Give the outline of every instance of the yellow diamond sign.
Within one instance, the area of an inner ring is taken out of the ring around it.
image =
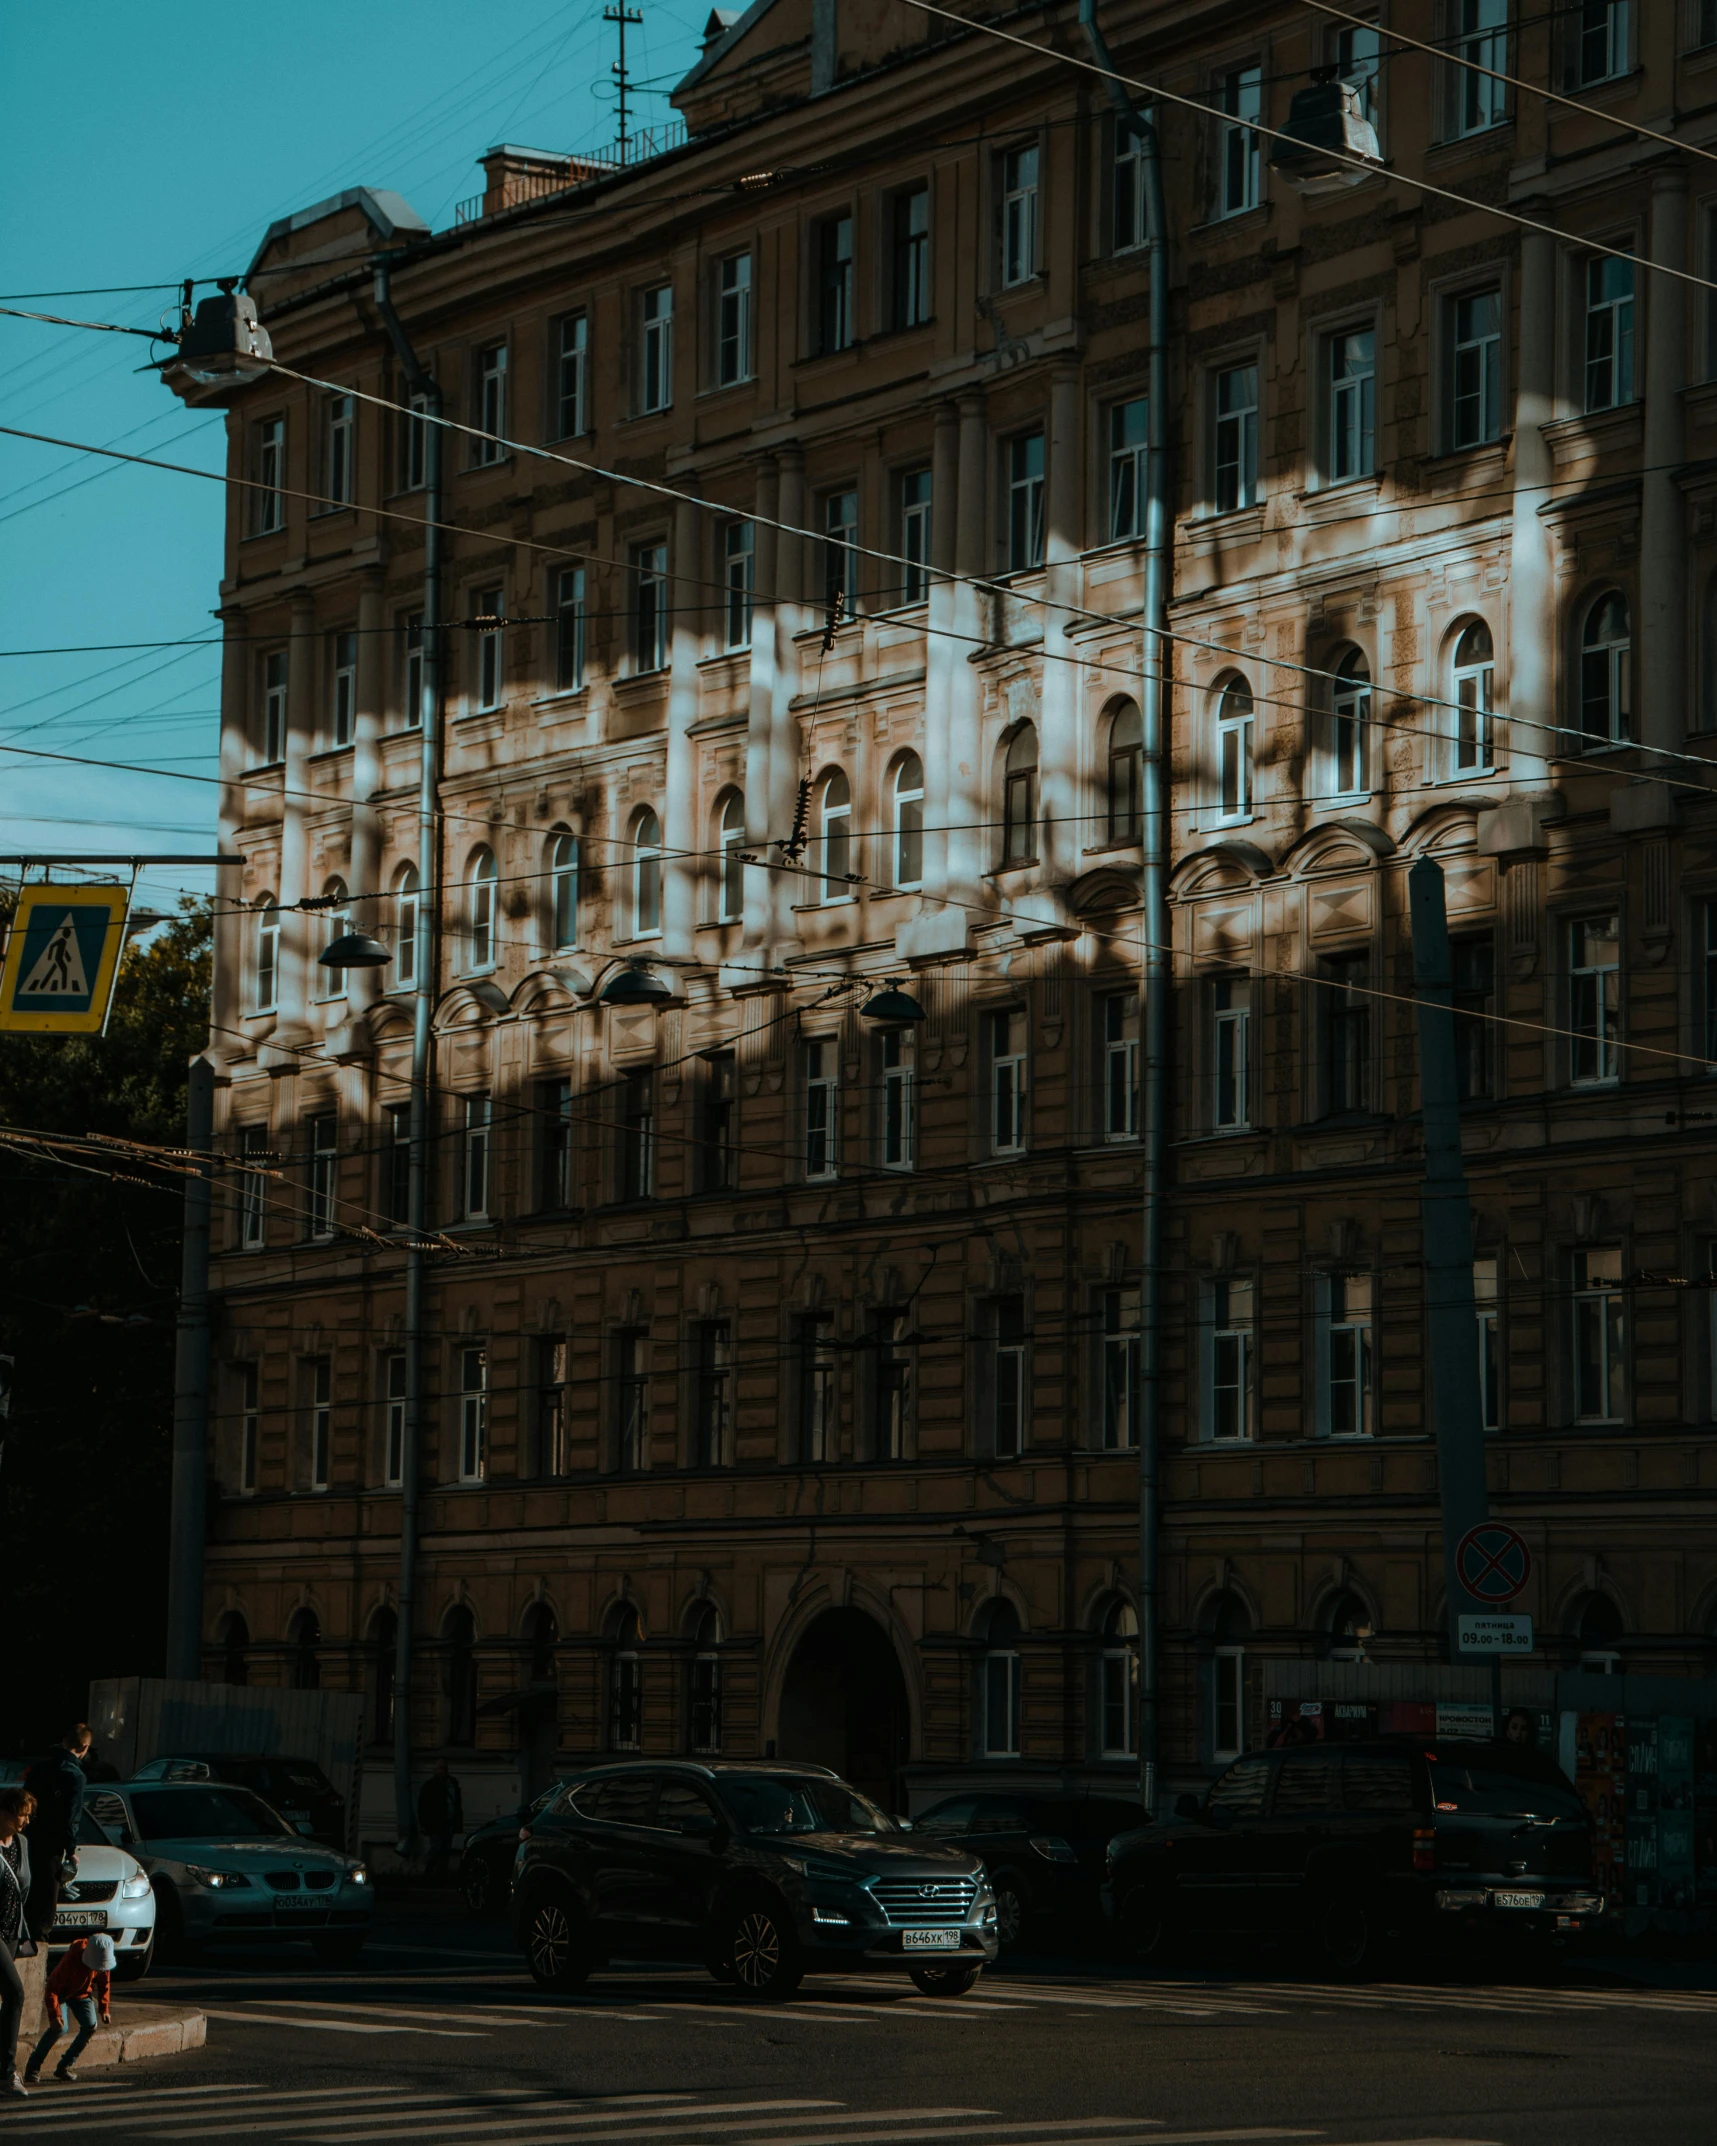
[[[130,890],[114,886],[31,884],[21,888],[0,971],[0,1031],[51,1033],[99,1033],[104,1029],[124,936]]]

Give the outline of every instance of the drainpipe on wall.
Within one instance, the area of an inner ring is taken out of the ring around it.
[[[1139,1786],[1145,1812],[1155,1816],[1158,1797],[1159,1594],[1159,1441],[1162,1302],[1160,1279],[1167,1178],[1169,1075],[1168,999],[1170,967],[1166,887],[1167,850],[1165,751],[1169,653],[1167,614],[1172,558],[1172,505],[1167,447],[1169,318],[1168,241],[1159,138],[1155,123],[1132,104],[1096,20],[1096,0],[1080,0],[1079,21],[1095,63],[1111,73],[1106,86],[1112,106],[1140,140],[1144,184],[1149,292],[1149,338],[1145,573],[1141,673],[1142,846],[1141,889],[1145,947],[1142,974],[1142,1226],[1140,1299],[1139,1546]]]
[[[375,264],[374,300],[412,393],[425,403],[424,448],[425,544],[421,668],[418,894],[414,956],[415,989],[410,1098],[408,1232],[404,1282],[405,1380],[396,1648],[393,1688],[393,1744],[396,1823],[401,1855],[413,1854],[417,1830],[412,1783],[411,1705],[426,1351],[425,1251],[434,1005],[438,958],[441,881],[441,661],[439,595],[441,562],[442,400],[437,384],[423,368],[390,300],[388,263]]]

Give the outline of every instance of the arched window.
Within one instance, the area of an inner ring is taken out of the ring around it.
[[[1336,798],[1362,795],[1368,788],[1368,767],[1372,688],[1367,660],[1361,650],[1351,648],[1343,657],[1334,676],[1331,708],[1330,789]]]
[[[482,846],[472,856],[468,877],[468,969],[472,974],[493,969],[496,959],[496,913],[497,867],[493,851]]]
[[[632,914],[633,937],[659,936],[661,925],[662,877],[662,848],[660,822],[655,812],[648,808],[638,815],[633,827]]]
[[[264,894],[256,903],[255,952],[253,983],[253,1011],[259,1014],[274,1011],[277,1007],[280,930],[280,914],[273,894]]]
[[[250,1638],[247,1622],[237,1611],[229,1611],[221,1618],[217,1632],[217,1642],[222,1659],[221,1681],[230,1686],[244,1686],[248,1680],[247,1652]]]
[[[825,774],[818,796],[818,835],[822,879],[821,900],[825,903],[848,900],[852,891],[847,879],[851,869],[851,788],[845,772],[837,768]]]
[[[1370,1612],[1358,1596],[1350,1591],[1339,1595],[1329,1610],[1326,1621],[1328,1658],[1338,1661],[1362,1661],[1366,1659],[1365,1648],[1373,1634]]]
[[[716,921],[724,923],[739,921],[743,917],[744,889],[745,800],[740,790],[729,790],[722,801],[717,826],[718,868]]]
[[[1581,1669],[1589,1673],[1610,1674],[1618,1672],[1621,1664],[1620,1645],[1623,1635],[1623,1620],[1612,1598],[1594,1591],[1583,1605],[1577,1627]]]
[[[472,1611],[465,1604],[456,1604],[448,1613],[443,1626],[444,1643],[443,1684],[446,1715],[446,1743],[455,1746],[472,1746],[476,1738],[477,1687],[474,1655],[475,1623]]]
[[[610,1617],[608,1635],[611,1649],[608,1697],[608,1745],[611,1750],[627,1751],[640,1749],[642,1693],[641,1656],[642,1635],[637,1610],[623,1603]]]
[[[1218,817],[1226,822],[1250,819],[1253,802],[1253,743],[1254,703],[1248,682],[1244,678],[1230,677],[1220,688],[1216,719],[1216,798]]]
[[[1109,722],[1106,775],[1107,833],[1110,841],[1131,842],[1139,839],[1142,811],[1142,718],[1137,704],[1128,698],[1116,705]]]
[[[1020,1725],[1021,1666],[1018,1648],[1020,1629],[1018,1614],[1004,1599],[990,1608],[983,1633],[984,1651],[981,1664],[981,1750],[985,1757],[1018,1757],[1021,1748]]]
[[[1101,1627],[1102,1647],[1100,1663],[1101,1753],[1106,1758],[1129,1757],[1137,1752],[1138,1620],[1133,1608],[1123,1601],[1110,1605]]]
[[[578,841],[572,833],[562,831],[554,836],[549,847],[549,934],[551,951],[571,950],[577,946],[579,929],[578,902]]]
[[[395,874],[394,980],[397,986],[414,986],[417,974],[419,907],[419,875],[415,865],[406,862]]]
[[[1029,722],[1020,724],[1007,746],[1003,771],[1001,859],[1004,865],[1035,861],[1036,849],[1038,742],[1035,727]]]
[[[922,885],[923,850],[924,774],[919,755],[909,752],[901,756],[894,769],[891,783],[892,881],[897,888],[912,889]]]
[[[289,1684],[292,1689],[309,1691],[319,1689],[319,1669],[318,1650],[321,1637],[319,1619],[312,1609],[304,1606],[295,1613],[288,1626],[289,1668]]]
[[[1209,1723],[1212,1761],[1223,1764],[1241,1755],[1246,1747],[1245,1692],[1245,1641],[1251,1632],[1251,1619],[1243,1602],[1234,1593],[1224,1593],[1210,1606],[1204,1621],[1210,1636],[1209,1695]]]
[[[370,1622],[368,1636],[371,1702],[370,1711],[370,1741],[380,1744],[391,1741],[394,1730],[394,1702],[397,1635],[397,1617],[393,1609],[384,1606],[376,1610]]]
[[[1579,710],[1579,726],[1585,743],[1592,748],[1628,742],[1631,737],[1631,631],[1627,604],[1620,592],[1610,591],[1595,601],[1587,615],[1581,638]]]
[[[690,1747],[696,1753],[715,1754],[721,1750],[722,1702],[722,1665],[719,1649],[723,1634],[719,1613],[707,1605],[698,1616],[693,1631],[689,1713]]]
[[[322,924],[320,954],[351,930],[347,889],[343,879],[336,877],[328,880],[322,895],[329,906],[321,912]],[[318,999],[324,1001],[338,1000],[347,996],[347,971],[325,967],[318,961],[316,969]]]
[[[1453,738],[1452,769],[1457,774],[1487,771],[1493,766],[1494,654],[1491,630],[1483,620],[1473,620],[1463,628],[1455,644],[1451,668],[1450,697],[1456,706],[1450,711]]]

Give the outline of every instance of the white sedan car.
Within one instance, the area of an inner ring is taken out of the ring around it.
[[[116,1947],[116,1979],[137,1980],[147,1974],[152,1960],[157,1910],[152,1881],[134,1856],[117,1846],[86,1808],[76,1845],[77,1877],[61,1884],[57,1916],[47,1938],[50,1950],[62,1950],[78,1936],[105,1930]]]

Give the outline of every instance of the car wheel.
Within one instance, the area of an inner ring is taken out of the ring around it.
[[[798,1990],[803,1971],[794,1934],[773,1904],[761,1900],[740,1907],[732,1921],[722,1955],[732,1966],[737,1993],[748,2000],[783,2001]]]
[[[1140,1886],[1128,1893],[1122,1903],[1117,1925],[1120,1948],[1125,1957],[1139,1964],[1156,1964],[1166,1958],[1173,1948],[1173,1931],[1168,1907],[1163,1893],[1155,1887]]]
[[[1023,1937],[1027,1919],[1027,1904],[1023,1883],[1016,1873],[1006,1869],[994,1877],[992,1884],[996,1907],[996,1933],[999,1947],[1004,1950],[1017,1946]]]
[[[958,1997],[970,1991],[978,1981],[981,1971],[980,1967],[974,1965],[955,1967],[916,1966],[910,1971],[912,1983],[927,1996]]]
[[[585,1935],[581,1916],[560,1891],[539,1892],[527,1905],[520,1926],[527,1964],[532,1977],[543,1988],[566,1991],[584,1986],[595,1963]]]
[[[142,1980],[148,1973],[153,1962],[154,1944],[152,1939],[147,1945],[118,1953],[113,1973],[116,1980],[128,1982]]]
[[[1374,1910],[1362,1893],[1343,1893],[1329,1896],[1318,1906],[1316,1932],[1321,1961],[1334,1974],[1348,1979],[1366,1975],[1375,1962],[1380,1935]]]
[[[491,1912],[495,1904],[494,1897],[495,1888],[493,1875],[482,1858],[468,1859],[460,1870],[459,1885],[467,1908],[473,1915],[482,1916]]]
[[[325,1965],[351,1965],[358,1960],[367,1938],[367,1932],[324,1934],[313,1936],[310,1941],[314,1955],[318,1962]]]

